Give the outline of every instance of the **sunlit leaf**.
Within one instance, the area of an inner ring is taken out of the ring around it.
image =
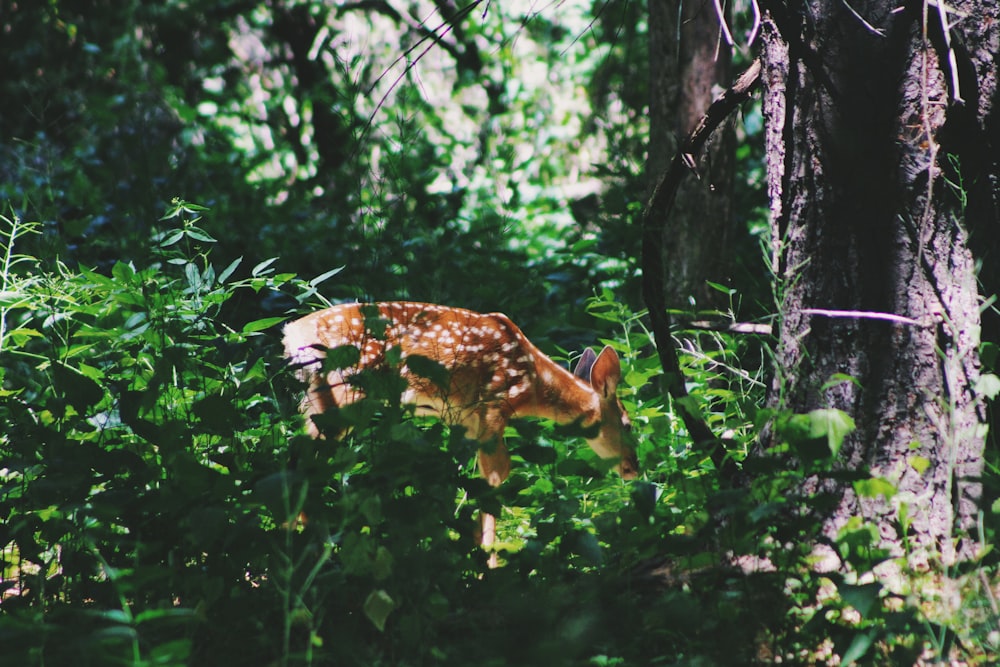
[[[976,383],[976,393],[987,397],[992,400],[1000,393],[1000,377],[992,373],[982,373]]]
[[[218,276],[216,282],[221,285],[224,284],[235,271],[241,263],[243,258],[239,257],[231,262]]]
[[[309,281],[309,285],[313,287],[317,286],[331,277],[341,272],[346,266],[340,266],[340,267],[327,271],[315,277]]]
[[[242,329],[242,333],[250,333],[262,331],[270,328],[285,321],[288,318],[282,317],[271,317],[252,321],[246,324]]]
[[[907,458],[908,463],[918,474],[923,475],[926,470],[931,466],[931,461],[927,457],[916,455],[914,455]]]
[[[205,231],[197,227],[189,226],[183,231],[187,236],[193,239],[204,242],[215,243],[218,241]]]
[[[871,498],[875,498],[881,495],[890,500],[898,491],[896,486],[887,480],[882,478],[870,478],[854,482],[854,488],[859,496]]]
[[[855,430],[855,422],[848,414],[840,410],[832,409],[819,409],[809,412],[810,426],[810,436],[814,438],[826,437],[831,455],[835,457],[839,454],[840,449],[846,436]]]
[[[262,275],[269,270],[270,265],[277,261],[278,257],[274,257],[261,262],[252,268],[251,273],[252,277],[258,277]]]

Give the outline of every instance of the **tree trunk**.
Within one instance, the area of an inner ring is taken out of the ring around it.
[[[937,6],[880,2],[819,0],[803,4],[765,0],[762,31],[765,134],[773,225],[773,249],[782,315],[770,404],[798,413],[825,406],[844,410],[858,425],[840,451],[838,464],[846,469],[867,469],[899,488],[893,499],[860,497],[845,483],[838,509],[826,519],[826,534],[832,538],[852,514],[877,524],[883,542],[901,554],[900,507],[905,504],[912,524],[909,545],[918,560],[955,559],[957,539],[973,524],[978,506],[985,426],[984,400],[979,394],[980,301],[968,229],[982,222],[968,219],[974,208],[952,184],[990,178],[996,183],[994,104],[996,100],[997,4],[979,0],[959,2],[947,10],[951,29],[943,28]],[[818,309],[861,312],[852,314],[818,313]],[[954,10],[969,14],[958,23]],[[874,313],[902,316],[892,321]]]
[[[647,162],[650,193],[665,171],[681,137],[686,136],[702,117],[715,96],[715,87],[730,85],[731,48],[720,39],[720,25],[712,0],[693,0],[682,4],[654,1],[649,2],[650,29],[650,146]],[[684,179],[678,191],[663,249],[665,265],[669,267],[664,286],[666,301],[671,307],[687,308],[694,304],[700,307],[727,307],[725,297],[707,286],[706,281],[726,283],[734,264],[731,251],[735,222],[731,209],[735,144],[735,132],[732,124],[726,124],[710,140],[697,167],[699,177]]]

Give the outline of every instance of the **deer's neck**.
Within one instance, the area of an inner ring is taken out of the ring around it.
[[[533,388],[522,405],[516,407],[516,415],[521,416],[529,416],[551,419],[560,425],[580,421],[584,425],[592,424],[600,419],[600,397],[588,384],[536,350],[535,379]]]

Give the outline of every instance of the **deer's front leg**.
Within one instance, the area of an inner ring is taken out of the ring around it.
[[[495,443],[491,452],[488,444],[478,450],[478,463],[481,474],[491,486],[498,487],[509,476],[511,465],[510,454],[501,436]],[[480,528],[479,543],[485,550],[491,550],[495,542],[496,532],[496,516],[480,510]],[[488,565],[492,568],[498,566],[496,553],[491,553]]]
[[[511,460],[510,455],[503,439],[501,438],[492,443],[486,443],[478,450],[478,463],[481,474],[492,487],[497,487],[509,477],[511,466]]]

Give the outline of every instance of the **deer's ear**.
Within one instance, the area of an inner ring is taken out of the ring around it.
[[[591,348],[586,348],[578,360],[575,368],[573,372],[574,375],[586,381],[589,381],[592,369],[597,356]]]
[[[606,399],[614,395],[621,378],[621,365],[617,353],[609,346],[605,346],[594,362],[590,375],[590,382],[592,387]]]

